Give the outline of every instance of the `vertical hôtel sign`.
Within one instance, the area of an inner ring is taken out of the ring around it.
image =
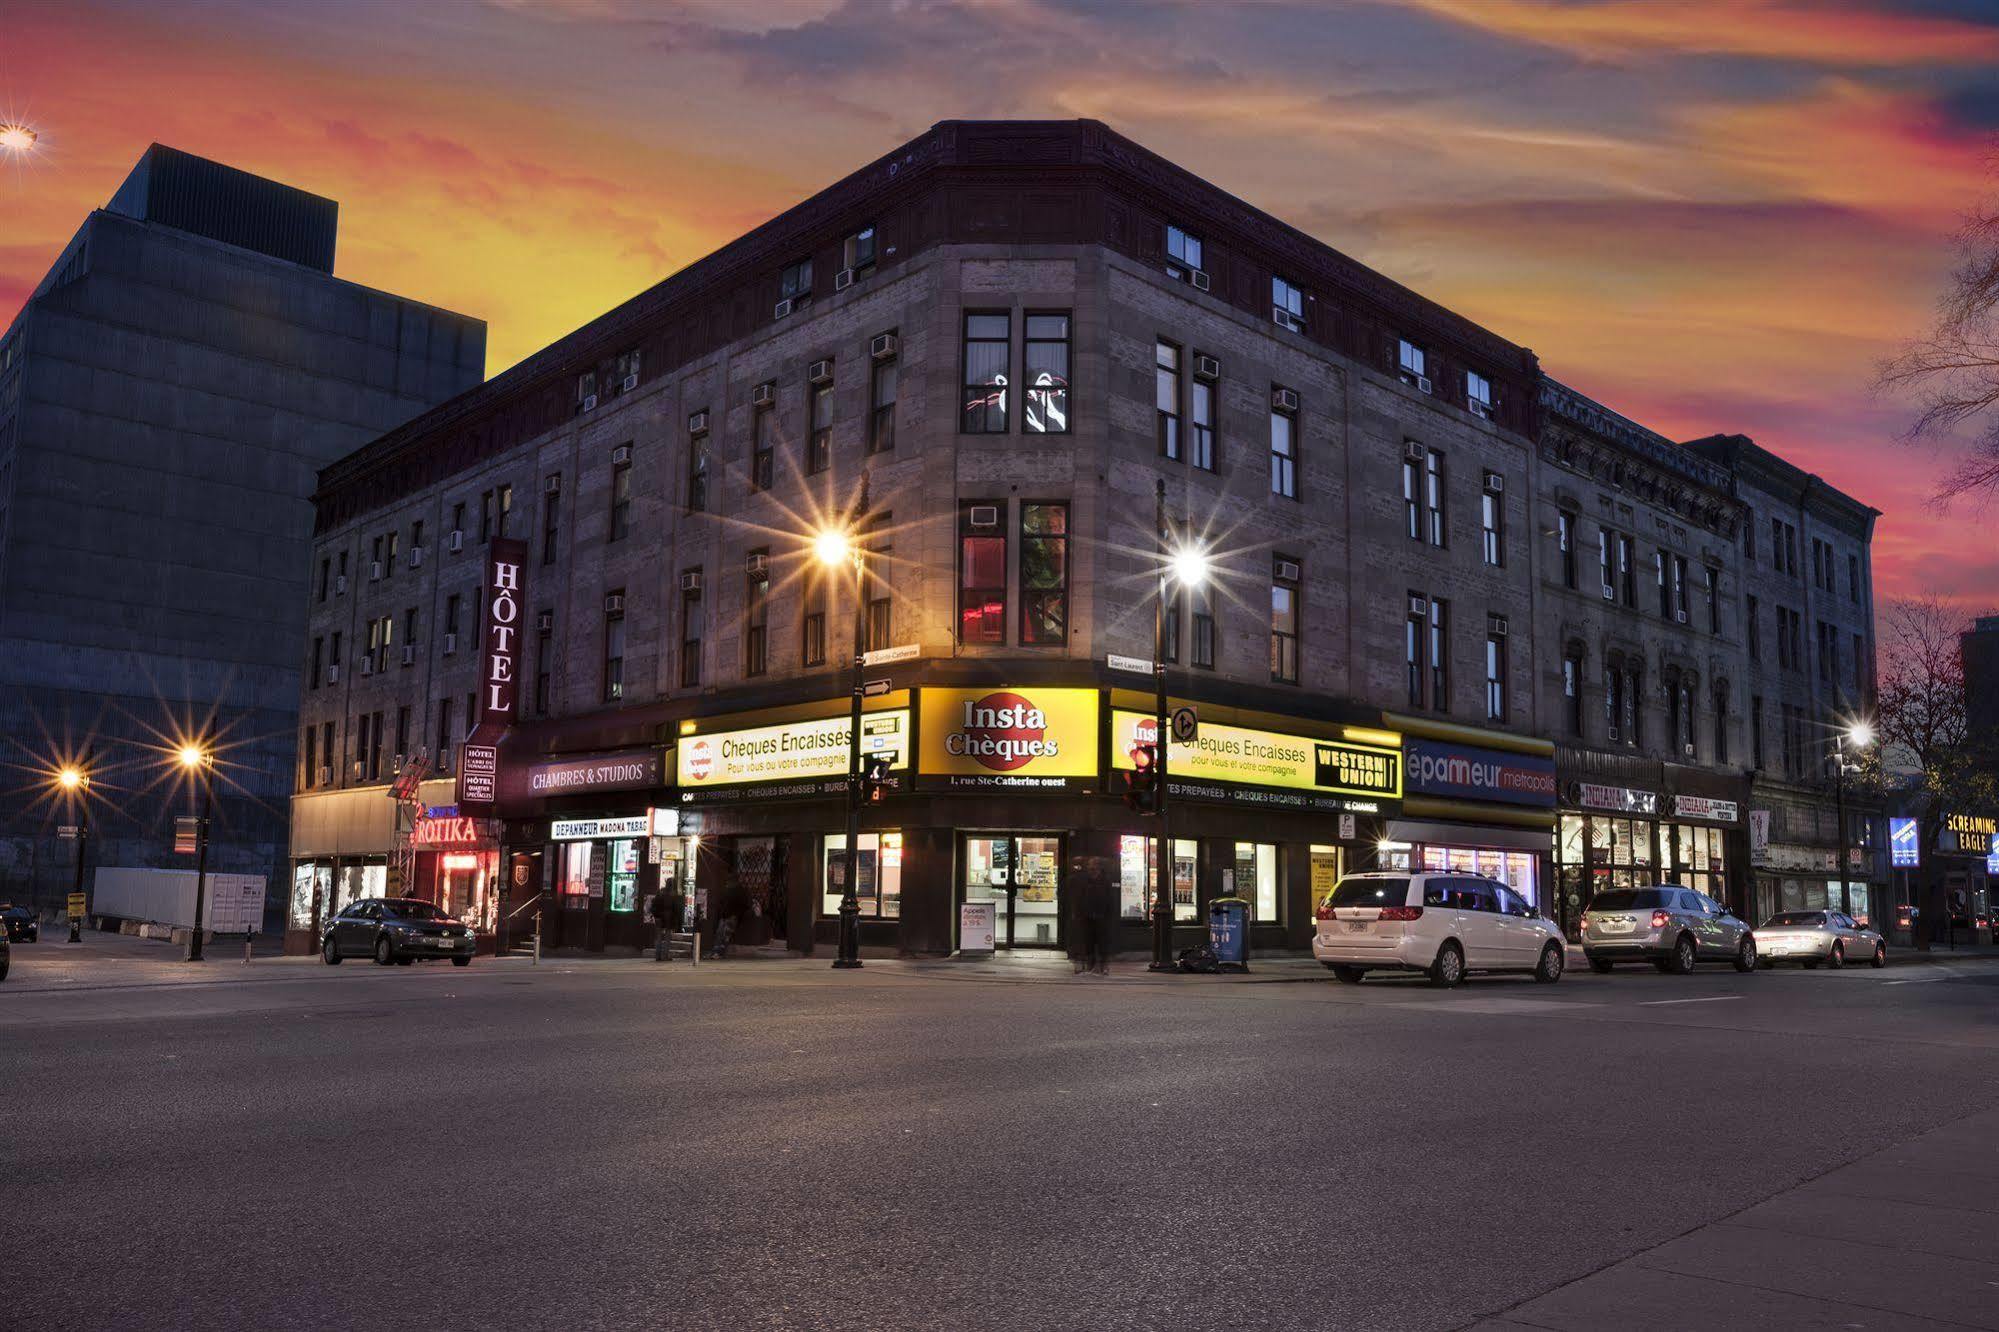
[[[458,800],[461,805],[491,806],[496,800],[498,770],[497,755],[499,740],[515,719],[516,709],[524,569],[528,555],[527,543],[519,539],[493,538],[489,544],[484,591],[478,723],[463,747],[458,777]]]

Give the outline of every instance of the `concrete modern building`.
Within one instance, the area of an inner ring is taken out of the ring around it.
[[[52,903],[68,888],[75,843],[55,836],[78,812],[45,794],[51,766],[86,759],[94,775],[89,859],[97,864],[192,866],[172,853],[172,817],[194,812],[188,784],[166,778],[162,750],[182,736],[209,735],[218,749],[212,868],[271,875],[286,859],[313,490],[317,470],[418,412],[478,384],[484,371],[483,323],[333,277],[336,202],[155,144],[104,209],[91,213],[0,340],[0,746],[7,776],[0,800],[0,894]]]
[[[687,878],[743,939],[809,949],[833,939],[842,886],[852,625],[868,655],[861,749],[886,775],[885,798],[864,810],[857,880],[866,943],[934,954],[963,943],[961,908],[993,904],[998,947],[1063,946],[1070,865],[1081,855],[1109,861],[1123,901],[1122,948],[1144,947],[1156,824],[1123,801],[1135,743],[1152,738],[1155,593],[1163,585],[1167,688],[1199,711],[1199,739],[1171,746],[1171,898],[1186,944],[1218,895],[1248,899],[1256,948],[1302,948],[1324,890],[1349,869],[1417,867],[1491,874],[1570,923],[1598,887],[1671,873],[1750,910],[1750,714],[1741,535],[1751,516],[1733,473],[1542,377],[1534,355],[1351,260],[1094,122],[945,122],[477,389],[392,432],[321,474],[288,943],[300,950],[347,900],[393,889],[430,895],[498,937],[596,949],[640,944],[644,898],[665,875]],[[819,533],[844,527],[863,538],[867,578],[815,560]],[[1212,575],[1196,586],[1160,576],[1189,547],[1211,555]]]
[[[1963,670],[1968,728],[1974,736],[1983,737],[1991,752],[1999,753],[1999,614],[1978,616],[1970,629],[1959,637]]]

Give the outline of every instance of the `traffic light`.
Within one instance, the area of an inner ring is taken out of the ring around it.
[[[1150,815],[1156,811],[1158,786],[1157,747],[1154,743],[1141,741],[1134,744],[1129,752],[1134,767],[1125,774],[1126,784],[1124,799],[1128,808],[1142,815]]]
[[[872,805],[882,803],[890,780],[891,761],[888,755],[869,755],[864,761],[862,777],[862,803]]]

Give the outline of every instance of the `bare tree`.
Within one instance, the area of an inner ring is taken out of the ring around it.
[[[1918,933],[1922,942],[1933,935],[1944,915],[1945,869],[1938,855],[1945,822],[1952,814],[1989,811],[1999,805],[1999,772],[1990,737],[1974,735],[1969,725],[1960,638],[1970,627],[1970,619],[1933,594],[1889,603],[1884,618],[1886,663],[1880,680],[1878,729],[1884,750],[1884,767],[1903,778],[1900,784],[1920,819],[1918,897],[1930,931]]]
[[[1935,499],[1940,505],[1962,497],[1985,502],[1999,497],[1999,199],[1974,212],[1957,237],[1960,259],[1939,302],[1933,327],[1877,368],[1876,391],[1912,395],[1919,413],[1905,435],[1905,440],[1962,449],[1939,483]],[[1999,151],[1992,160],[1999,170]]]

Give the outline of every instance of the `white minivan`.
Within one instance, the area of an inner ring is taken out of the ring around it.
[[[1567,949],[1557,925],[1538,915],[1532,905],[1506,885],[1485,877],[1459,873],[1380,873],[1357,874],[1342,879],[1319,907],[1312,952],[1342,983],[1358,983],[1368,970],[1420,971],[1441,988],[1456,985],[1469,972],[1530,972],[1538,982],[1553,983],[1562,978]]]

